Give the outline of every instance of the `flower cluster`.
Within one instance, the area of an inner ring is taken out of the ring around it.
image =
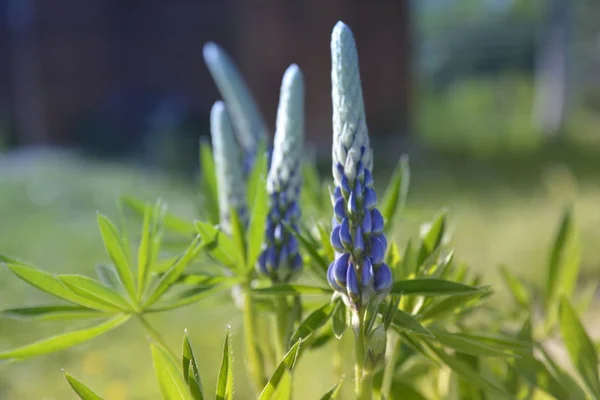
[[[358,57],[353,36],[347,25],[340,22],[333,29],[331,46],[332,62],[333,141],[332,156],[333,162],[332,169],[335,187],[332,197],[334,212],[331,242],[336,252],[336,258],[328,268],[328,281],[332,288],[341,293],[353,309],[359,310],[365,306],[373,294],[385,295],[392,286],[392,274],[388,265],[383,262],[388,242],[383,232],[384,220],[376,205],[377,199],[373,188],[372,165],[373,159],[368,137],[358,64]]]
[[[235,161],[240,159],[240,150],[234,135],[233,130],[227,109],[225,105],[222,101],[217,101],[211,109],[210,122],[211,134],[216,173],[219,184],[218,198],[219,202],[220,222],[221,229],[230,234],[230,211],[235,209],[241,221],[245,224],[248,218],[246,203],[246,192],[242,169],[240,164]]]
[[[266,140],[268,128],[250,91],[231,58],[223,49],[213,42],[205,44],[203,51],[204,60],[227,106],[236,137],[244,153],[244,173],[248,173],[251,169],[255,159],[258,146],[261,141]]]
[[[257,269],[260,274],[268,277],[275,282],[286,282],[299,272],[302,266],[302,259],[298,251],[298,245],[296,239],[286,226],[293,230],[297,230],[297,222],[300,217],[300,210],[298,200],[301,188],[301,178],[300,167],[302,154],[304,130],[304,87],[302,74],[298,66],[294,64],[287,69],[282,81],[271,164],[267,180],[267,191],[270,197],[270,209],[267,222],[265,239],[262,252],[258,262]]]

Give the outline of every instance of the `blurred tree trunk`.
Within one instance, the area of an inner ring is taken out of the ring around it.
[[[38,46],[34,24],[35,18],[35,0],[7,0],[7,15],[9,30],[9,43],[12,72],[11,77],[13,89],[13,111],[20,143],[29,145],[47,142],[47,133],[42,102],[42,90],[40,82],[40,75],[38,52]]]
[[[536,90],[534,108],[534,120],[537,126],[548,136],[555,136],[564,131],[564,124],[566,116],[569,86],[569,60],[572,5],[571,0],[548,0],[546,25],[539,45],[536,76]]]

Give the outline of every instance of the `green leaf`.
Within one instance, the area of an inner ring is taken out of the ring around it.
[[[311,313],[305,320],[301,322],[299,326],[290,339],[290,343],[295,343],[301,339],[303,340],[325,324],[331,317],[336,305],[334,301],[319,308]]]
[[[57,335],[22,347],[0,353],[0,360],[9,360],[11,359],[20,360],[33,357],[58,351],[71,347],[90,340],[125,323],[131,317],[128,315],[120,315],[98,325],[93,326],[89,328],[79,330]]]
[[[184,379],[188,384],[191,392],[195,400],[203,400],[204,398],[200,375],[195,357],[188,337],[187,331],[186,329],[184,336],[182,355],[182,368],[184,375]]]
[[[167,350],[157,343],[150,343],[153,363],[155,372],[162,394],[165,399],[188,400],[194,400],[183,377],[179,371],[177,366]]]
[[[259,400],[271,400],[275,391],[280,383],[283,376],[286,371],[292,373],[299,352],[301,340],[297,340],[284,357],[268,382],[259,396]]]
[[[255,191],[256,199],[255,197],[251,211],[250,220],[247,233],[247,253],[246,264],[248,271],[252,271],[257,262],[260,255],[265,236],[266,223],[269,209],[269,202],[266,187],[266,183],[264,179],[260,179],[258,183],[259,187]]]
[[[95,310],[83,307],[77,306],[50,305],[52,306],[38,306],[17,308],[5,309],[0,312],[0,316],[14,319],[29,320],[55,320],[104,317],[109,316],[105,313],[99,312]]]
[[[391,294],[406,295],[446,296],[459,295],[463,295],[484,290],[484,288],[471,286],[460,283],[438,279],[422,278],[424,279],[415,279],[399,281],[394,283],[391,290]]]
[[[97,302],[100,306],[105,305],[111,307],[115,310],[127,311],[131,311],[132,307],[128,303],[123,297],[113,290],[88,277],[80,275],[60,275],[56,277],[69,289],[76,294],[93,302]]]
[[[392,296],[389,303],[382,314],[382,322],[386,331],[389,328],[393,321],[395,312],[398,308],[401,300],[401,296]]]
[[[102,400],[102,398],[96,394],[90,389],[82,383],[63,370],[63,373],[69,384],[73,390],[78,396],[82,400]]]
[[[211,147],[207,141],[201,140],[200,147],[201,191],[201,209],[208,211],[206,216],[211,223],[216,224],[219,220],[218,197],[218,188],[214,161]]]
[[[262,288],[258,288],[252,289],[252,292],[258,295],[275,295],[279,296],[290,295],[296,295],[300,294],[305,295],[330,295],[333,293],[333,289],[320,287],[303,285],[291,284],[278,284],[276,285],[270,286]]]
[[[145,289],[148,279],[148,273],[152,265],[155,261],[160,245],[160,234],[159,229],[164,211],[164,207],[160,199],[156,204],[154,208],[146,207],[144,217],[140,243],[138,247],[137,270],[137,301],[139,302]]]
[[[402,270],[405,276],[409,276],[415,273],[417,264],[416,259],[416,253],[413,249],[412,242],[413,241],[409,240],[405,249],[404,254],[402,260],[401,270]]]
[[[231,237],[244,263],[246,262],[246,250],[245,229],[244,224],[241,220],[237,211],[232,207],[229,210],[230,221]]]
[[[449,314],[457,314],[470,306],[473,307],[477,304],[477,302],[491,294],[491,291],[482,291],[473,293],[453,296],[444,298],[440,301],[429,304],[421,310],[421,313],[423,321],[433,321]]]
[[[74,293],[64,285],[54,276],[48,273],[24,264],[8,263],[7,266],[16,276],[30,285],[61,299],[68,301],[75,304],[94,309],[105,311],[114,311],[113,307],[101,305],[97,302],[91,301]]]
[[[314,262],[314,264],[317,268],[316,275],[326,282],[326,275],[329,263],[325,257],[319,253],[318,248],[318,244],[308,235],[295,231],[288,225],[284,224],[287,230],[295,236],[299,242],[301,246],[309,255]]]
[[[120,280],[133,300],[135,298],[135,294],[136,292],[131,272],[128,258],[120,235],[112,222],[102,214],[98,213],[98,222],[105,248],[115,267]]]
[[[335,309],[332,316],[332,324],[333,332],[338,339],[342,339],[341,338],[347,327],[346,317],[347,311],[345,306],[342,302],[338,302],[338,304]]]
[[[595,398],[600,398],[600,386],[598,364],[598,358],[596,350],[585,330],[572,306],[566,298],[562,297],[560,300],[560,328],[566,348],[574,365],[585,383],[589,391],[593,394]]]
[[[318,170],[314,162],[304,162],[301,168],[303,185],[302,188],[301,197],[303,204],[307,203],[312,206],[316,210],[322,210],[324,205],[321,197],[322,187]]]
[[[216,400],[231,400],[233,397],[233,393],[234,387],[233,382],[232,359],[232,354],[229,348],[230,333],[228,326],[223,352],[222,363],[218,377],[216,393]]]
[[[471,337],[465,336],[459,333],[453,333],[431,327],[430,330],[434,336],[436,341],[445,346],[453,349],[461,353],[481,357],[515,357],[515,355],[512,348],[506,348],[500,345],[494,346],[472,336]]]
[[[417,266],[421,266],[429,257],[433,253],[438,249],[442,242],[446,226],[446,212],[444,211],[429,224],[421,235],[421,245],[418,253],[417,262]]]
[[[391,319],[392,326],[405,331],[424,336],[433,337],[433,335],[428,329],[424,327],[411,315],[399,309],[396,309],[393,314]],[[385,305],[380,305],[380,312],[384,313],[388,311]]]
[[[166,273],[162,275],[160,279],[146,301],[145,306],[150,306],[160,299],[163,294],[175,283],[184,271],[187,266],[196,258],[199,253],[207,244],[206,242],[201,242],[200,236],[197,236],[186,250],[181,254],[173,265],[169,269]]]
[[[195,233],[195,229],[193,223],[164,210],[163,221],[164,227],[171,232],[184,236],[190,236]],[[138,216],[143,217],[147,208],[152,208],[151,203],[147,204],[140,200],[127,196],[123,196],[120,200],[122,204],[126,206],[138,215]]]
[[[567,209],[564,214],[562,219],[560,228],[555,240],[550,259],[546,287],[546,305],[549,307],[551,303],[557,301],[559,296],[562,295],[570,297],[575,287],[579,271],[581,254],[581,245],[571,210]]]
[[[320,399],[321,400],[332,400],[336,399],[339,394],[340,391],[342,386],[341,385],[341,381],[331,387]]]
[[[165,298],[160,302],[145,311],[149,312],[161,312],[183,307],[193,304],[209,296],[227,289],[234,284],[228,281],[227,283],[215,285],[193,288],[177,294],[177,295],[171,298]]]
[[[292,393],[292,377],[291,373],[286,370],[284,370],[278,386],[277,388],[271,397],[271,400],[290,400]]]
[[[448,354],[443,350],[429,344],[429,349],[433,351],[441,361],[449,367],[455,373],[472,384],[486,391],[500,396],[503,398],[510,399],[511,395],[501,386],[497,383],[493,382],[479,374],[472,366],[455,356],[452,356]]]
[[[521,280],[514,275],[506,266],[500,266],[500,273],[503,280],[505,284],[508,288],[514,299],[519,306],[527,310],[530,306],[531,299],[530,299],[528,290]]]
[[[100,282],[106,286],[112,289],[117,290],[122,286],[115,269],[111,266],[103,265],[98,265],[96,268],[96,274]]]
[[[195,225],[200,236],[203,242],[206,242],[208,251],[211,257],[213,258],[224,266],[234,271],[242,271],[244,264],[244,260],[233,240],[223,232],[216,227],[204,222],[199,221],[195,221]]]
[[[410,173],[407,156],[402,156],[399,161],[397,166],[392,176],[382,199],[380,210],[385,222],[385,233],[390,232],[392,226],[395,220],[395,218],[405,205],[406,199],[408,192],[410,177]]]
[[[319,236],[322,248],[326,259],[333,260],[335,257],[335,253],[333,247],[331,243],[330,236],[331,229],[326,228],[325,224],[321,222],[317,222],[316,225],[319,232]],[[392,245],[396,244],[392,242]]]

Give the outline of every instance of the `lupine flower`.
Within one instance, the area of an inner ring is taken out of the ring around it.
[[[247,85],[229,55],[221,47],[211,42],[206,44],[203,49],[204,60],[227,106],[236,137],[244,152],[244,172],[248,172],[253,165],[259,143],[267,137],[267,125]]]
[[[236,210],[242,223],[246,223],[248,218],[246,204],[246,193],[242,170],[239,145],[235,139],[230,119],[225,104],[221,101],[217,101],[211,109],[210,124],[214,158],[218,185],[218,194],[220,218],[220,226],[226,233],[230,233],[230,210]]]
[[[297,230],[297,222],[300,217],[300,210],[298,202],[301,186],[301,179],[300,166],[302,154],[304,130],[304,97],[303,76],[298,66],[294,64],[287,69],[282,80],[271,166],[269,170],[267,181],[267,191],[270,197],[270,209],[267,222],[265,240],[260,258],[257,267],[258,272],[262,275],[267,276],[276,282],[287,282],[302,268],[302,259],[298,251],[298,245],[295,237],[286,228],[284,224],[288,224],[293,229]]]
[[[366,305],[373,294],[384,295],[389,292],[392,282],[392,275],[389,266],[383,262],[388,242],[383,232],[384,219],[376,206],[376,196],[373,186],[372,167],[373,159],[367,129],[358,64],[358,56],[352,32],[344,23],[338,22],[333,31],[331,44],[332,62],[333,142],[332,155],[333,162],[332,169],[335,187],[332,196],[334,214],[332,225],[331,242],[336,252],[336,258],[328,268],[328,281],[333,289],[341,293],[353,309],[359,310]]]

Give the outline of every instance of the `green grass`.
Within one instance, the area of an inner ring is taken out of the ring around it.
[[[550,245],[564,204],[573,203],[584,243],[583,270],[587,276],[598,274],[600,263],[600,212],[600,191],[594,173],[580,174],[577,165],[569,169],[559,162],[531,163],[527,170],[519,170],[514,164],[472,163],[455,159],[422,156],[412,162],[412,186],[402,223],[397,223],[395,235],[403,240],[417,234],[420,225],[444,206],[448,209],[458,259],[466,261],[475,269],[485,275],[488,282],[497,283],[496,266],[504,263],[536,283],[541,284]],[[29,159],[0,156],[0,253],[21,258],[49,271],[91,274],[96,265],[107,261],[96,225],[97,209],[116,218],[115,200],[121,194],[131,194],[150,201],[160,194],[179,215],[194,217],[194,186],[188,183],[171,179],[156,172],[143,172],[131,166],[101,164],[63,156],[43,155]],[[61,373],[61,367],[110,400],[157,398],[158,389],[155,382],[145,333],[134,321],[102,337],[70,350],[3,367],[0,376],[0,399],[69,399],[74,397]],[[215,383],[226,324],[232,325],[236,391],[239,399],[248,399],[240,328],[241,320],[225,294],[207,302],[151,318],[174,350],[179,351],[184,327],[188,329],[207,389],[211,390]],[[327,390],[335,380],[329,366],[331,348],[324,348],[304,358],[297,369],[295,385],[299,398],[313,398]],[[32,323],[1,320],[0,325],[0,350],[36,340],[66,327],[63,322]],[[26,303],[42,303],[50,299],[27,287],[4,269],[0,269],[0,308]],[[378,183],[387,179],[383,172],[374,177]],[[500,291],[493,299],[505,299],[505,295]]]

